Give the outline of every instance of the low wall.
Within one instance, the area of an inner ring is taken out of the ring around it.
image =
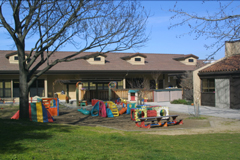
[[[178,99],[182,99],[182,89],[158,89],[160,90],[155,90],[154,93],[154,102],[172,101]]]

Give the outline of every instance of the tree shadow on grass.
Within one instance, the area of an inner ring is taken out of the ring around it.
[[[18,120],[0,119],[0,144],[1,142],[0,149],[0,154],[6,154],[13,153],[15,154],[27,152],[30,150],[34,150],[34,148],[30,144],[31,148],[27,145],[24,143],[29,143],[34,141],[45,140],[51,139],[54,135],[54,132],[71,132],[71,127],[69,126],[57,125],[52,125],[45,123],[32,122],[26,121]],[[27,142],[23,140],[27,140],[29,142]]]

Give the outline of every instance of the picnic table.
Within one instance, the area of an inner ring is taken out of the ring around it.
[[[152,127],[158,126],[163,127],[167,127],[169,125],[181,125],[183,124],[183,120],[181,118],[177,123],[176,118],[179,116],[177,115],[169,115],[167,116],[161,116],[153,117],[139,118],[140,122],[140,126],[139,123],[139,121],[135,121],[135,125],[138,127],[143,128],[148,128],[148,129]],[[153,122],[151,124],[146,124],[144,123],[148,121],[149,121]],[[162,120],[165,120],[165,122],[162,122]],[[155,120],[156,122],[155,124],[154,122]],[[172,119],[172,121],[169,120]]]

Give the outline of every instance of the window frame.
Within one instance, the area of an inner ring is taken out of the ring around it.
[[[215,80],[214,78],[204,78],[202,79],[201,80],[201,92],[204,93],[215,93]],[[213,83],[214,85],[214,86],[212,85]],[[206,87],[205,85],[206,83]],[[207,82],[204,82],[205,81]]]
[[[94,57],[94,61],[101,61],[101,57]]]
[[[194,59],[190,58],[192,59],[188,59],[188,62],[192,62],[190,63],[194,62]]]
[[[11,88],[12,88],[11,84],[11,80],[9,79],[1,79],[0,82],[2,82],[2,88],[1,87],[0,90],[2,89],[2,95],[1,98],[11,98],[12,94],[12,92]],[[6,82],[10,82],[10,88],[6,88]],[[10,95],[8,96],[6,96],[7,91],[6,93],[7,90],[9,92],[10,90]]]
[[[141,62],[141,58],[135,58],[135,62]]]

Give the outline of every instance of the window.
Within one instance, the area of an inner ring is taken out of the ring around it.
[[[18,60],[18,56],[14,56],[14,60]]]
[[[101,58],[99,57],[94,57],[94,61],[101,61]]]
[[[117,89],[123,89],[123,81],[119,81],[121,82],[117,82]]]
[[[163,89],[163,80],[159,80],[158,83],[158,89]]]
[[[30,88],[30,97],[38,96],[43,97],[45,96],[44,85],[44,79],[36,79],[38,80],[34,81]]]
[[[89,87],[88,82],[82,82],[82,88],[87,89],[88,91]]]
[[[8,98],[11,97],[11,81],[9,80],[0,80],[0,97],[4,98]]]
[[[139,61],[137,62],[141,61],[141,58],[135,58],[135,61]]]
[[[126,88],[143,88],[143,78],[127,78],[126,81]]]
[[[150,89],[156,89],[156,85],[155,80],[150,80]],[[157,85],[158,89],[163,89],[163,80],[159,80]]]
[[[89,86],[91,87],[88,89],[92,90],[96,90],[96,84],[93,84],[91,81]]]
[[[150,89],[156,89],[156,87],[155,80],[150,80]]]
[[[19,80],[13,80],[13,97],[19,97],[20,96],[19,87]]]
[[[98,88],[98,90],[102,90],[103,88],[103,84],[97,84]]]
[[[194,59],[188,59],[188,62],[194,62]]]
[[[215,79],[202,79],[202,92],[215,92]]]

